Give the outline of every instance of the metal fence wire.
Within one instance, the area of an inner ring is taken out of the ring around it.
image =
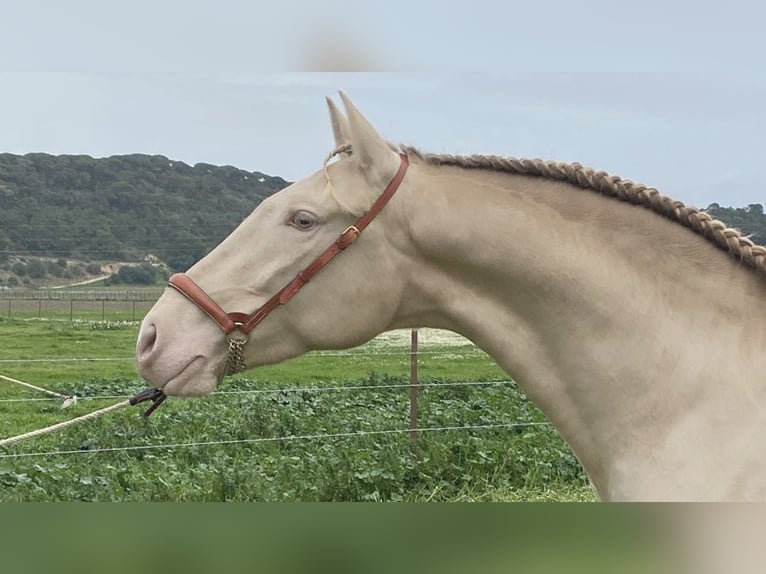
[[[418,330],[411,330],[409,351],[364,351],[360,350],[312,352],[307,355],[333,357],[386,356],[399,355],[410,359],[410,382],[402,384],[368,385],[315,385],[274,389],[218,391],[214,395],[236,395],[262,393],[316,392],[350,392],[400,388],[409,390],[409,426],[405,429],[389,429],[348,433],[333,433],[305,436],[269,437],[232,441],[216,441],[208,443],[163,444],[103,449],[105,451],[174,448],[220,444],[290,440],[313,440],[337,438],[350,438],[363,435],[409,433],[411,440],[417,440],[418,433],[490,428],[511,428],[521,426],[551,425],[550,423],[518,422],[490,425],[418,428],[418,391],[432,387],[491,386],[515,384],[510,380],[421,383],[418,377],[418,355],[451,355],[447,350],[431,351],[419,349]],[[116,307],[135,322],[152,306],[163,291],[137,290],[37,290],[3,289],[0,293],[0,300],[5,300],[7,316],[12,318],[16,312],[21,318],[33,316],[55,320],[76,320],[76,311],[85,313],[90,320],[99,315],[104,321],[108,310],[112,318]],[[9,366],[35,363],[133,361],[134,357],[93,357],[53,358],[0,359],[0,363]],[[81,451],[0,453],[0,458],[75,454]],[[53,400],[41,397],[3,398],[0,403],[24,403]],[[123,395],[107,395],[82,396],[77,395],[78,400],[126,399]],[[463,349],[455,355],[465,356],[467,350]],[[477,355],[483,353],[478,349],[474,349]],[[6,381],[13,379],[3,376]]]
[[[9,318],[27,318],[31,317],[56,319],[97,318],[106,319],[107,313],[125,319],[136,320],[141,318],[157,300],[164,291],[164,287],[159,288],[115,289],[42,289],[0,288],[0,314]]]

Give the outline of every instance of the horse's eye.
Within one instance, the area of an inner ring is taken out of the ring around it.
[[[315,217],[311,214],[307,212],[303,211],[297,211],[292,217],[288,223],[300,230],[308,230],[312,228],[315,224]]]

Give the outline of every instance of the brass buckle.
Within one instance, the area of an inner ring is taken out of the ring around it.
[[[358,238],[359,234],[360,236],[360,232],[359,230],[356,226],[352,225],[347,228],[344,231],[342,235],[344,235],[345,236],[348,232],[353,230]]]

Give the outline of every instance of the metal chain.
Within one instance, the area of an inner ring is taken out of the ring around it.
[[[243,361],[243,354],[245,345],[247,340],[241,338],[231,337],[228,339],[229,343],[229,349],[224,374],[233,374],[245,371],[247,368]]]

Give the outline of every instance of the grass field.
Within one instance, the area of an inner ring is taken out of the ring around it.
[[[77,299],[73,300],[13,299],[6,299],[0,298],[0,316],[9,319],[51,319],[66,320],[135,321],[140,319],[153,306],[154,300],[123,301],[117,300],[95,300]]]
[[[484,428],[424,431],[413,443],[408,434],[410,357],[408,333],[385,334],[362,347],[341,353],[316,353],[227,379],[217,393],[204,399],[169,399],[149,420],[142,418],[143,407],[127,408],[56,434],[36,438],[0,450],[0,501],[92,500],[278,500],[441,501],[594,500],[578,462],[542,416],[491,359],[464,340],[438,331],[421,331],[419,428],[480,427]],[[0,380],[0,437],[11,436],[68,419],[114,403],[146,387],[137,377],[132,354],[139,324],[113,312],[106,320],[28,319],[0,318],[0,373],[65,394],[77,394],[80,398],[74,407],[61,411],[58,401]]]

